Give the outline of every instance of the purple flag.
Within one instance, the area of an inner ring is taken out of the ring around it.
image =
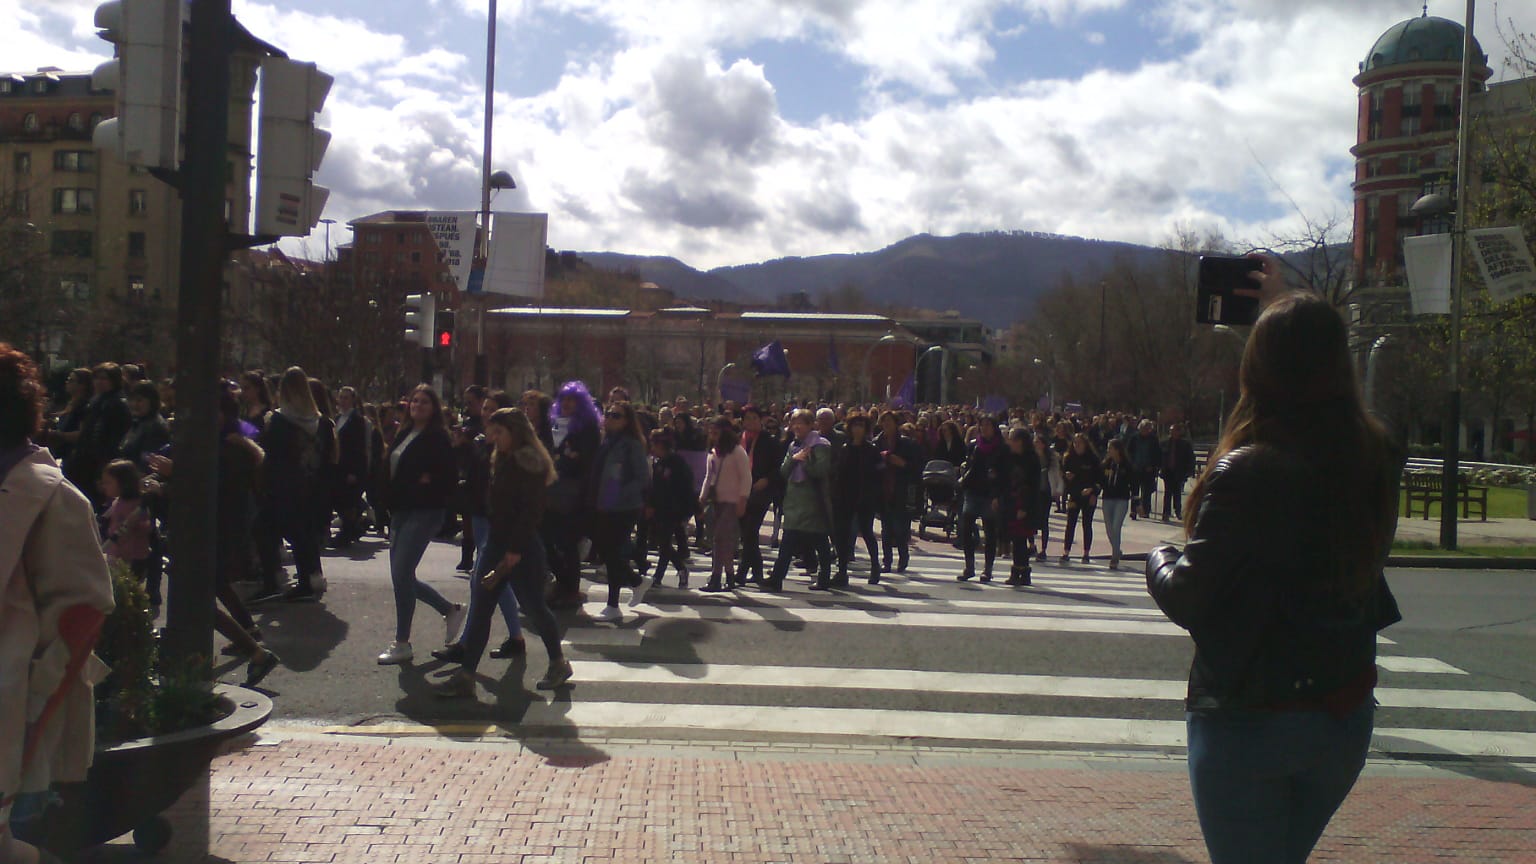
[[[909,376],[904,383],[892,401],[893,407],[902,408],[912,408],[915,401],[915,377]]]
[[[759,377],[771,375],[781,375],[788,378],[791,372],[786,354],[780,341],[775,340],[758,349],[753,355],[751,363],[754,369]]]

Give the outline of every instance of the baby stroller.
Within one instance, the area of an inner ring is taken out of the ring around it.
[[[927,503],[922,511],[919,522],[919,538],[926,539],[926,529],[930,527],[943,527],[945,540],[952,537],[957,527],[959,488],[959,468],[946,460],[931,460],[925,466],[922,473],[922,485]]]

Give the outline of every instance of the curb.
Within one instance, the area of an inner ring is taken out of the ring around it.
[[[1392,556],[1387,559],[1387,567],[1403,568],[1481,570],[1536,570],[1536,558],[1526,557],[1485,557],[1472,555],[1418,556]]]

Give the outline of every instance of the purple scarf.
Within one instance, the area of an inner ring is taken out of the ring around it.
[[[829,443],[820,436],[816,429],[811,429],[804,440],[797,443],[792,452],[796,453]],[[806,462],[797,462],[792,469],[789,481],[795,483],[804,483],[807,479]]]

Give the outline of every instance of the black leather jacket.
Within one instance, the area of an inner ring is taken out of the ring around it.
[[[1147,557],[1146,576],[1149,593],[1173,622],[1189,630],[1197,647],[1190,673],[1186,706],[1192,711],[1274,707],[1323,700],[1373,672],[1377,631],[1402,619],[1383,576],[1364,598],[1349,598],[1333,590],[1327,524],[1329,510],[1317,502],[1315,468],[1301,456],[1267,447],[1244,447],[1220,459],[1209,478],[1192,538],[1182,551],[1170,545],[1158,546]],[[1395,509],[1380,515],[1386,528],[1395,526]],[[1377,556],[1384,567],[1392,532]]]

